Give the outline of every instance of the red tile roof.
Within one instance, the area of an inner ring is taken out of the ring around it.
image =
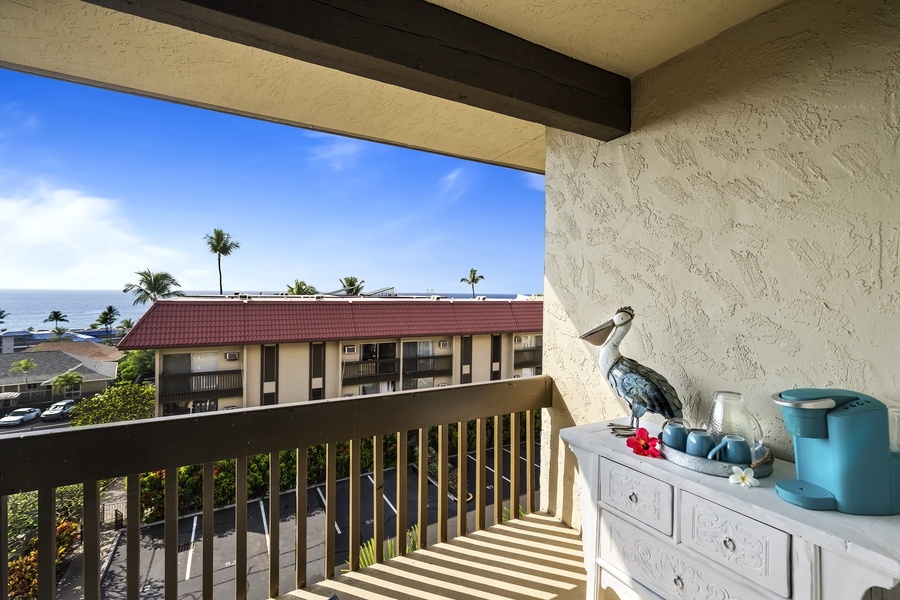
[[[119,344],[121,350],[156,348],[368,339],[445,335],[542,332],[543,302],[538,300],[486,300],[328,299],[235,298],[226,297],[218,299],[182,298],[156,301]]]

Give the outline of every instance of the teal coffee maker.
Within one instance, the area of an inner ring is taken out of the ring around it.
[[[892,452],[887,405],[867,395],[842,389],[813,389],[803,388],[784,391],[772,397],[781,410],[785,426],[793,438],[797,479],[776,482],[776,491],[782,499],[805,508],[816,510],[836,510],[844,513],[870,515],[900,515],[900,452]]]

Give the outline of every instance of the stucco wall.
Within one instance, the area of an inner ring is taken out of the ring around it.
[[[611,317],[618,307],[631,304],[638,314],[621,351],[666,375],[681,395],[691,421],[705,416],[715,389],[742,390],[779,456],[791,457],[791,444],[769,395],[783,389],[802,386],[859,389],[886,400],[900,401],[900,318],[900,4],[894,3],[798,0],[733,29],[634,80],[634,132],[609,144],[558,131],[548,131],[544,371],[556,381],[555,409],[544,429],[544,458],[564,465],[552,485],[544,468],[543,506],[573,521],[573,459],[558,447],[558,428],[625,414],[625,405],[614,398],[595,368],[596,350],[576,337]]]

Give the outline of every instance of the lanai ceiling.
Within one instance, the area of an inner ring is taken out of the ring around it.
[[[434,4],[517,37],[519,41],[483,34],[491,31],[472,28],[473,47],[452,48],[463,53],[444,58],[446,71],[419,82],[369,63],[339,71],[347,61],[347,47],[313,65],[324,52],[317,37],[303,53],[292,51],[298,35],[280,35],[278,16],[265,27],[244,29],[247,11],[255,11],[249,21],[303,4],[326,11],[348,7],[363,13],[398,4],[360,0],[323,0],[316,2],[280,0],[134,0],[0,0],[0,66],[321,130],[541,172],[544,165],[544,133],[546,123],[607,140],[628,131],[628,124],[602,114],[598,119],[565,113],[570,82],[561,77],[558,96],[548,95],[536,111],[524,104],[516,89],[518,75],[511,76],[512,87],[488,92],[489,100],[480,103],[469,82],[444,84],[445,72],[453,79],[453,56],[475,55],[491,44],[508,48],[493,62],[500,64],[526,56],[518,71],[530,75],[534,65],[592,82],[573,112],[605,103],[608,92],[628,119],[628,80],[737,24],[779,6],[784,0],[490,0],[429,0]],[[381,33],[390,34],[405,12],[395,10],[363,43],[349,35],[350,52],[367,54]],[[439,29],[444,23],[442,11],[426,10],[422,22]],[[489,87],[497,75],[476,73]],[[604,69],[619,76],[608,86]],[[456,70],[464,78],[472,75],[465,66]],[[218,9],[228,17],[219,28]],[[544,88],[540,77],[528,85]],[[438,53],[443,52],[444,39],[437,42]],[[418,51],[414,40],[406,53]],[[455,102],[462,97],[476,106]]]

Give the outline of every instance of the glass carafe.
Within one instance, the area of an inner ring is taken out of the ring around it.
[[[748,411],[744,397],[741,393],[728,391],[719,391],[715,393],[707,422],[707,429],[718,444],[725,435],[736,435],[744,438],[753,450],[760,448],[763,444],[761,427],[758,422]]]

